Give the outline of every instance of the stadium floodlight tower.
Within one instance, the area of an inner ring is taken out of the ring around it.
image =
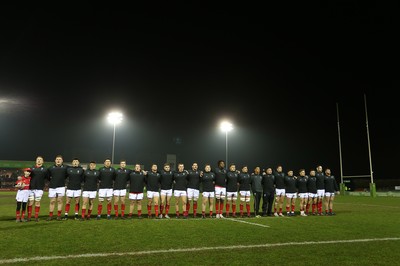
[[[118,112],[110,112],[107,117],[107,119],[112,125],[113,123],[113,135],[112,152],[111,162],[113,165],[114,161],[114,153],[115,145],[116,129],[116,125],[122,122],[123,117],[122,113]]]
[[[228,165],[228,132],[232,130],[233,129],[233,125],[229,122],[228,121],[224,121],[220,123],[220,128],[224,133],[225,131],[226,141],[226,156],[225,161],[227,167]]]

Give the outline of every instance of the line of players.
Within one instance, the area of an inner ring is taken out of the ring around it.
[[[212,170],[210,164],[206,164],[203,170],[198,170],[198,163],[193,163],[190,170],[185,170],[184,165],[180,163],[177,171],[172,171],[169,164],[165,163],[162,170],[158,170],[157,164],[152,164],[149,171],[142,170],[140,164],[136,164],[132,170],[126,168],[126,161],[121,161],[119,168],[113,168],[109,159],[104,160],[104,166],[97,170],[95,161],[90,162],[88,169],[84,170],[77,158],[73,158],[71,166],[64,165],[62,155],[56,155],[55,164],[49,168],[43,167],[44,160],[42,156],[37,156],[35,166],[24,170],[25,179],[29,179],[29,191],[25,193],[23,199],[17,195],[17,221],[31,221],[33,209],[35,222],[39,221],[40,204],[46,182],[49,181],[49,193],[50,203],[48,221],[54,220],[53,214],[57,203],[57,220],[68,219],[71,204],[75,203],[75,219],[84,221],[91,218],[95,199],[98,198],[97,219],[101,219],[104,203],[107,209],[107,219],[111,219],[111,211],[114,206],[114,219],[124,219],[133,217],[133,213],[136,208],[138,218],[142,218],[142,202],[146,188],[147,202],[147,217],[168,218],[172,195],[175,201],[176,218],[187,218],[192,202],[193,206],[193,216],[197,218],[198,201],[201,187],[202,192],[201,213],[202,218],[206,218],[206,208],[208,207],[208,217],[213,217],[215,205],[215,218],[224,218],[223,211],[225,206],[225,217],[236,217],[237,213],[241,217],[251,217],[250,207],[251,195],[254,199],[253,209],[255,217],[266,216],[283,216],[282,211],[284,201],[286,197],[286,214],[294,217],[297,195],[300,199],[300,215],[307,216],[311,205],[313,215],[322,215],[322,204],[325,203],[325,214],[332,215],[334,194],[339,190],[336,181],[328,168],[322,173],[322,165],[311,171],[308,177],[302,168],[297,178],[291,169],[285,174],[281,165],[274,169],[268,168],[262,173],[259,166],[250,174],[247,166],[243,166],[240,171],[236,169],[236,164],[230,164],[227,170],[223,160],[218,161],[218,166]],[[125,201],[127,194],[130,202],[128,215],[125,215]],[[24,220],[24,206],[28,202],[28,219]],[[62,217],[63,204],[65,195],[66,199],[64,217]],[[81,196],[82,200],[81,216],[79,214]],[[236,209],[239,196],[239,213]],[[19,216],[22,203],[22,217]],[[25,182],[24,189],[28,190]],[[263,203],[261,208],[261,198]]]

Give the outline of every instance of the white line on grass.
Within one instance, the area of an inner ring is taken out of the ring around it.
[[[360,239],[341,240],[319,241],[293,242],[276,243],[272,243],[253,245],[239,245],[227,246],[205,247],[193,248],[171,249],[156,250],[140,251],[130,252],[108,253],[98,253],[80,254],[61,256],[39,256],[35,257],[23,258],[6,259],[0,260],[0,264],[7,263],[16,263],[21,262],[40,261],[55,260],[59,259],[62,260],[74,258],[89,258],[98,257],[121,256],[133,256],[154,254],[167,253],[194,252],[198,251],[219,250],[247,249],[252,248],[265,248],[285,246],[291,246],[314,245],[327,244],[350,243],[370,242],[383,241],[399,241],[400,237],[396,237],[392,238],[382,238]]]
[[[255,225],[257,226],[269,228],[270,226],[265,225],[256,223],[250,222],[245,221],[231,218],[223,218],[223,220],[228,220],[236,222],[244,223],[246,224]]]
[[[374,207],[389,208],[400,208],[400,206],[394,206],[380,205],[368,204],[364,204],[348,203],[343,203],[337,202],[334,204],[339,204],[354,205],[358,206],[362,205],[360,206]]]

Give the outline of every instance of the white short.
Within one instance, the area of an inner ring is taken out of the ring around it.
[[[299,193],[298,196],[299,194],[299,198],[308,198],[308,194],[310,193]]]
[[[38,202],[42,200],[41,199],[43,195],[43,190],[33,189],[35,190],[30,190],[29,200],[32,201],[34,200]]]
[[[217,199],[221,198],[225,198],[226,194],[226,187],[222,187],[216,186],[215,189],[215,194]]]
[[[49,198],[53,198],[58,196],[61,197],[65,196],[65,187],[58,187],[56,188],[49,188],[48,196]]]
[[[18,190],[18,191],[16,195],[16,201],[19,202],[27,202],[30,194],[30,190]]]
[[[227,192],[226,198],[229,198],[227,199],[232,198],[237,198],[238,193],[236,192]]]
[[[158,198],[160,196],[158,191],[147,191],[147,198],[150,199],[154,198],[154,197]]]
[[[88,198],[92,199],[96,198],[97,192],[98,191],[83,191],[82,193],[82,197],[84,198]]]
[[[123,189],[119,190],[113,190],[113,194],[114,196],[125,197],[127,193],[127,190],[126,189]]]
[[[324,197],[325,193],[325,189],[318,189],[317,192],[318,197]]]
[[[285,193],[286,197],[292,199],[292,198],[295,199],[297,198],[297,193],[286,193],[286,195]]]
[[[243,197],[250,197],[251,193],[251,191],[239,191],[240,196]]]
[[[184,190],[174,190],[174,196],[176,197],[187,196],[187,192]]]
[[[275,191],[276,196],[285,196],[286,192],[285,193],[285,189],[280,189],[276,188]]]
[[[99,189],[98,193],[98,197],[101,198],[108,198],[112,197],[113,193],[113,189],[107,188],[102,188],[104,189]]]
[[[203,198],[208,198],[208,197],[212,198],[216,197],[215,196],[214,192],[203,192],[202,194]]]
[[[66,196],[70,198],[80,197],[81,196],[81,192],[83,192],[79,189],[80,190],[73,190],[67,189],[66,192]]]
[[[318,196],[318,194],[316,193],[308,193],[308,197],[311,198],[317,198]]]
[[[188,199],[193,199],[197,200],[199,197],[199,190],[197,189],[189,188],[188,187],[187,192]]]
[[[172,189],[164,190],[162,188],[161,193],[161,195],[172,196],[173,192],[173,190]]]
[[[332,197],[332,199],[335,195],[335,193],[333,192],[325,192],[325,197]]]
[[[129,199],[132,200],[142,200],[143,198],[143,193],[129,193]]]

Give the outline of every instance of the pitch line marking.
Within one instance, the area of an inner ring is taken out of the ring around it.
[[[348,203],[344,203],[336,202],[333,204],[338,204],[351,205],[364,206],[371,207],[375,207],[390,208],[400,208],[399,206],[392,206],[382,205],[366,204],[362,204]]]
[[[255,225],[257,226],[269,228],[270,226],[265,225],[256,223],[250,222],[245,221],[231,218],[222,218],[222,220],[228,220],[236,222],[244,223],[246,224]]]
[[[0,264],[9,263],[27,262],[34,261],[62,260],[74,258],[87,258],[98,257],[121,256],[134,256],[154,254],[169,253],[192,252],[200,251],[217,250],[233,250],[255,248],[267,248],[285,246],[291,246],[314,245],[327,244],[350,243],[374,242],[379,241],[399,241],[400,237],[394,237],[392,238],[382,238],[360,239],[341,240],[319,241],[292,242],[276,243],[272,243],[252,245],[241,245],[225,246],[207,247],[191,248],[173,249],[155,250],[141,251],[129,252],[107,253],[98,253],[80,254],[61,256],[39,256],[35,257],[23,258],[6,259],[0,260]]]

